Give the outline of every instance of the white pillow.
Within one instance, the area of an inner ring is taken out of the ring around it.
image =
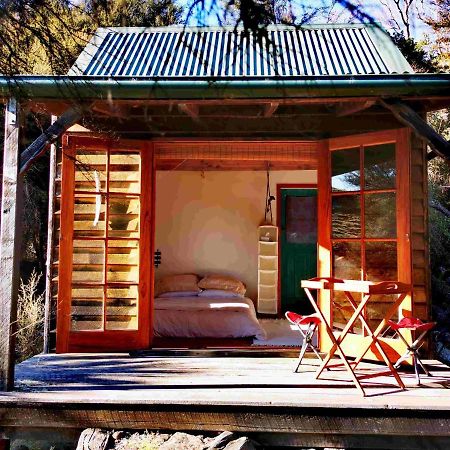
[[[243,298],[244,296],[236,292],[231,291],[227,290],[211,289],[207,289],[202,291],[197,295],[200,297],[224,298]]]
[[[185,297],[191,297],[199,295],[199,291],[195,291],[178,291],[166,292],[158,295],[158,298],[166,298]]]

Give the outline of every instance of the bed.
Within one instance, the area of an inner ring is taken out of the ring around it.
[[[234,338],[255,337],[261,340],[266,338],[265,332],[257,320],[255,309],[252,300],[244,297],[226,298],[202,297],[193,296],[189,297],[155,298],[154,305],[154,332],[156,336],[163,337],[204,338]]]

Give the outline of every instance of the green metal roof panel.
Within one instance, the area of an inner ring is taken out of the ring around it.
[[[356,75],[369,75],[413,73],[412,69],[385,31],[376,25],[347,24],[343,25],[279,26],[267,26],[267,36],[260,39],[242,29],[223,27],[187,28],[183,27],[137,28],[102,28],[97,31],[70,71],[68,75],[113,77],[186,79],[191,78],[257,78]]]

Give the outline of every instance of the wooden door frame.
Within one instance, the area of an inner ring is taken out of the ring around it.
[[[332,277],[332,247],[331,240],[332,222],[331,169],[331,160],[330,155],[332,151],[346,148],[375,145],[395,142],[396,166],[396,213],[397,235],[397,266],[399,281],[412,285],[413,271],[412,267],[411,226],[411,177],[410,173],[411,157],[411,131],[405,127],[400,129],[388,130],[334,138],[322,141],[319,150],[318,181],[318,209],[323,212],[319,216],[318,255],[318,276],[325,277]],[[318,297],[319,305],[327,320],[331,320],[332,311],[329,291],[320,291]],[[328,350],[331,344],[323,324],[319,329],[319,343],[321,350]],[[411,314],[413,314],[413,302],[412,293],[405,298],[402,304],[409,308]],[[399,270],[401,266],[409,270]]]
[[[152,142],[108,139],[99,137],[72,135],[64,135],[62,150],[63,154],[61,180],[61,213],[59,253],[57,308],[56,353],[84,351],[92,352],[97,351],[114,350],[110,347],[94,343],[90,345],[89,338],[94,337],[96,333],[102,333],[103,337],[113,339],[117,345],[114,349],[119,350],[144,349],[150,347],[153,338],[154,270],[153,260],[155,233],[155,160]],[[106,150],[116,149],[120,151],[139,151],[141,156],[141,189],[140,200],[142,205],[148,205],[140,212],[139,271],[138,293],[139,297],[138,316],[138,330],[110,330],[74,332],[70,330],[73,244],[74,194],[75,170],[72,158],[78,148]],[[136,337],[131,338],[130,334],[136,331]]]
[[[277,317],[282,319],[281,308],[281,244],[281,229],[280,229],[282,220],[281,213],[282,206],[281,197],[281,191],[284,189],[314,189],[318,192],[318,183],[278,183],[276,186],[277,211],[276,218],[276,224],[279,230],[278,247],[278,285],[277,294],[278,298],[277,305]]]

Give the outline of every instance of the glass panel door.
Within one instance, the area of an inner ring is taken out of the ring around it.
[[[397,240],[396,217],[396,155],[395,142],[379,145],[361,145],[357,147],[337,149],[331,152],[331,177],[332,226],[331,234],[332,252],[332,273],[334,277],[348,279],[357,279],[374,281],[397,280]],[[333,325],[337,328],[343,328],[348,318],[353,312],[343,294],[336,293],[333,294],[337,300],[333,307]],[[371,302],[370,310],[365,312],[369,322],[380,318],[385,305],[384,298],[378,302]],[[357,331],[362,332],[362,327]]]
[[[321,149],[318,174],[319,226],[318,252],[319,256],[319,276],[372,281],[386,281],[395,280],[411,284],[410,209],[410,147],[408,130],[402,129],[330,139]],[[354,310],[342,293],[323,291],[319,297],[320,307],[335,329],[343,329]],[[388,296],[372,297],[364,314],[370,326],[377,326],[394,300]],[[349,355],[357,355],[360,344],[368,338],[359,320],[344,345]],[[326,350],[330,343],[323,326],[321,332],[321,349]],[[401,306],[402,314],[411,311],[411,296],[407,296]],[[390,339],[384,340],[392,350],[393,358],[400,347]],[[370,354],[370,358],[376,358],[376,354]],[[362,299],[354,295],[357,302]]]
[[[137,149],[104,146],[94,144],[88,148],[81,146],[68,150],[63,159],[63,178],[73,176],[72,187],[67,180],[62,192],[61,213],[71,215],[61,222],[61,232],[68,240],[62,239],[60,253],[60,271],[65,279],[70,279],[69,291],[64,285],[59,285],[59,298],[70,304],[69,313],[68,339],[64,351],[81,347],[84,351],[100,347],[105,349],[140,348],[148,340],[149,330],[141,330],[139,325],[150,323],[149,292],[141,289],[142,285],[150,286],[150,255],[148,251],[148,233],[142,234],[143,218],[151,209],[148,199],[153,197],[145,194],[151,187],[148,181],[152,176],[152,172],[143,170],[143,165],[149,156],[137,145]],[[71,273],[63,273],[69,270],[69,265],[64,264],[64,258],[70,253]],[[152,227],[152,223],[146,223],[146,227]],[[64,321],[63,317],[58,317],[58,321]],[[71,197],[74,204],[69,205]]]

